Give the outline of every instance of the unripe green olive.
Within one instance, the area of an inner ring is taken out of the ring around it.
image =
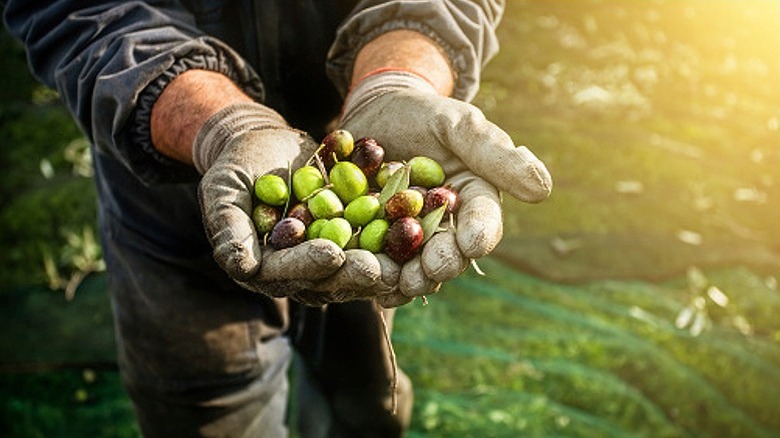
[[[289,198],[289,189],[284,179],[274,174],[266,174],[256,179],[254,187],[255,193],[258,199],[262,202],[272,206],[281,206],[285,204]]]
[[[442,185],[445,179],[445,174],[440,164],[428,157],[421,156],[417,156],[409,160],[410,170],[410,185],[419,186],[430,188]]]
[[[344,214],[344,218],[348,220],[353,227],[364,226],[373,220],[380,208],[380,203],[377,197],[369,195],[364,195],[356,198],[345,207]]]
[[[307,228],[307,240],[311,240],[319,237],[320,232],[323,226],[327,223],[329,219],[321,218],[322,219],[317,219],[310,224]]]
[[[331,170],[329,175],[333,190],[343,202],[347,204],[356,198],[368,193],[368,182],[366,176],[358,166],[351,162],[343,161],[335,164]]]
[[[385,241],[385,236],[390,226],[389,221],[379,218],[381,219],[375,219],[367,224],[362,230],[359,237],[359,242],[360,248],[367,250],[373,253],[379,253],[384,249]]]
[[[311,213],[315,219],[325,218],[328,219],[335,217],[342,216],[344,211],[343,204],[336,193],[329,189],[324,189],[308,200],[307,204]]]
[[[308,165],[298,169],[293,173],[292,180],[292,187],[295,197],[299,200],[303,200],[317,190],[321,188],[325,185],[324,177],[318,168],[314,166]]]
[[[382,164],[375,177],[375,181],[380,188],[384,187],[392,174],[404,167],[403,163],[397,161],[385,162],[387,163]]]
[[[319,236],[321,238],[330,240],[337,244],[339,247],[344,248],[352,237],[352,227],[346,219],[340,217],[336,217],[327,221],[320,229]]]

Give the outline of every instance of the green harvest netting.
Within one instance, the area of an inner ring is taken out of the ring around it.
[[[413,378],[417,389],[411,437],[483,436],[488,437],[540,436],[595,437],[771,437],[780,432],[780,390],[780,345],[776,339],[780,328],[771,315],[780,311],[780,295],[763,277],[743,268],[706,272],[708,284],[718,286],[731,299],[725,309],[711,304],[705,308],[706,328],[693,334],[690,327],[678,328],[677,318],[691,301],[691,284],[684,277],[657,284],[635,281],[600,281],[579,285],[561,285],[521,273],[489,257],[480,263],[486,277],[470,271],[448,284],[424,306],[419,300],[397,312],[393,339],[400,366]],[[102,276],[87,281],[73,302],[63,307],[61,296],[43,289],[4,293],[0,329],[15,336],[4,336],[0,348],[7,373],[0,374],[0,424],[8,425],[9,436],[71,436],[67,430],[92,431],[101,436],[138,436],[131,409],[112,367],[106,367],[113,359],[109,310]],[[750,330],[733,323],[738,316],[749,323]],[[753,302],[763,303],[761,312],[750,306]],[[98,378],[86,379],[91,369]],[[22,368],[44,363],[49,367]]]
[[[774,382],[780,382],[780,346],[770,336],[778,331],[773,319],[756,320],[754,329],[768,336],[744,335],[729,323],[742,304],[756,300],[780,310],[780,296],[751,273],[740,269],[716,273],[716,277],[730,283],[731,314],[708,312],[708,329],[696,335],[675,325],[678,314],[686,307],[688,291],[684,284],[653,285],[627,281],[602,281],[580,286],[553,284],[524,275],[500,263],[483,263],[487,276],[468,275],[446,286],[440,296],[431,296],[429,306],[412,306],[399,312],[394,341],[401,365],[422,387],[417,396],[415,427],[425,436],[643,436],[664,437],[687,436],[775,436],[780,429],[776,413],[780,404],[780,391]]]

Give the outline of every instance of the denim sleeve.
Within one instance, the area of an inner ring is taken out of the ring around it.
[[[219,41],[204,35],[195,28],[192,16],[175,0],[153,2],[49,0],[9,0],[4,2],[4,20],[9,31],[25,45],[32,72],[41,82],[57,90],[84,133],[98,149],[118,159],[146,184],[189,180],[198,176],[193,169],[160,155],[151,143],[150,130],[151,108],[164,87],[177,75],[193,67],[223,72],[255,98],[262,98],[262,85],[258,77],[236,52]]]
[[[504,0],[401,0],[389,1],[369,0],[361,2],[339,28],[328,56],[328,75],[342,94],[346,93],[351,80],[351,74],[356,54],[364,44],[384,32],[400,29],[415,30],[433,39],[447,54],[454,70],[455,80],[454,98],[469,102],[478,92],[481,69],[498,52],[498,43],[495,32],[504,10]]]

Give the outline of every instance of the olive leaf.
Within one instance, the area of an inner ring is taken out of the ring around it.
[[[438,229],[441,221],[446,210],[447,205],[446,203],[432,211],[421,219],[420,223],[423,230],[423,243],[426,243],[435,233]]]
[[[392,174],[383,188],[378,198],[381,207],[380,211],[382,211],[388,200],[396,193],[409,187],[410,179],[410,166],[407,164]]]

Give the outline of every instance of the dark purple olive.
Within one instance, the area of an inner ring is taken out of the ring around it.
[[[447,205],[444,213],[456,213],[460,206],[461,199],[457,191],[450,186],[442,186],[429,189],[424,199],[424,205],[420,214],[420,215],[424,217],[432,211],[446,203]]]
[[[392,223],[385,236],[385,243],[384,252],[392,259],[398,263],[403,263],[415,257],[422,247],[424,235],[422,227],[417,219],[410,217],[404,217]]]
[[[313,216],[306,203],[299,203],[290,208],[286,217],[290,217],[298,219],[303,222],[307,228],[314,220]]]
[[[272,230],[269,239],[269,243],[273,248],[278,250],[294,246],[304,241],[306,236],[306,227],[302,221],[296,218],[287,217],[278,222]]]
[[[372,177],[377,173],[383,162],[385,154],[384,150],[374,138],[364,137],[357,140],[350,160],[361,169],[368,178]]]

